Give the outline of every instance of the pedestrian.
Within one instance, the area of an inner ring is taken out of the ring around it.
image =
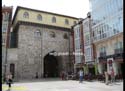
[[[109,80],[109,77],[108,72],[105,72],[105,84],[108,85],[109,83],[108,78]]]
[[[67,78],[67,74],[64,70],[64,80],[68,79]]]
[[[7,77],[7,83],[9,88],[11,88],[12,80],[12,75],[10,73]]]
[[[64,75],[65,75],[65,80],[68,80],[68,73],[66,71]]]
[[[38,72],[36,72],[36,74],[35,78],[38,79]]]
[[[64,74],[65,76],[64,71],[63,72],[62,70],[61,75],[62,80],[64,80]]]
[[[83,79],[83,73],[82,68],[79,72],[79,82],[82,83]]]
[[[111,74],[111,83],[115,82],[115,77],[113,68],[112,67]]]

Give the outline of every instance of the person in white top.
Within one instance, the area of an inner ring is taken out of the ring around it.
[[[79,82],[82,83],[83,79],[83,73],[82,68],[79,72]]]

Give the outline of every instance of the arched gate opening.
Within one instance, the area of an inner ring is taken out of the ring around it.
[[[59,75],[59,73],[58,70],[59,72],[58,67],[58,62],[57,58],[53,55],[47,54],[44,58],[44,77],[48,78],[49,77],[58,77]]]

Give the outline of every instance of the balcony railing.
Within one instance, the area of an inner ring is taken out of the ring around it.
[[[93,42],[96,42],[101,40],[106,39],[113,36],[118,34],[122,32],[120,31],[115,34],[114,35],[114,31],[111,30],[111,31],[106,32],[100,35],[98,33],[97,35],[93,37]]]
[[[121,48],[117,49],[115,49],[114,52],[116,54],[123,53],[123,49]]]
[[[115,59],[119,58],[123,58],[123,53],[115,53],[114,56]]]
[[[107,60],[108,58],[112,58],[116,59],[123,58],[123,53],[115,53],[115,54],[103,56],[98,57],[99,60]]]
[[[107,58],[105,57],[98,57],[99,60],[107,60]]]
[[[106,56],[106,52],[100,52],[100,57],[105,57]]]
[[[106,56],[106,52],[100,52],[100,57],[97,59],[102,60],[106,60],[107,59]]]

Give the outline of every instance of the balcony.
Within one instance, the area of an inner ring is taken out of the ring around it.
[[[105,57],[106,56],[106,52],[100,52],[100,57]]]
[[[98,57],[99,60],[107,60],[106,56],[104,57]]]
[[[115,53],[114,55],[114,59],[123,59],[123,53]]]
[[[118,48],[120,49],[115,49],[114,52],[116,54],[123,53],[123,48]]]
[[[118,30],[116,34],[114,34],[114,31],[109,31],[107,32],[106,32],[100,35],[101,34],[96,34],[98,35],[94,36],[92,40],[94,41],[92,42],[98,42],[104,40],[106,40],[113,37],[114,35],[115,37],[118,36],[124,32],[120,31],[118,33]]]
[[[99,62],[103,63],[107,63],[107,61],[106,52],[100,52],[100,57],[98,57],[99,61]]]

